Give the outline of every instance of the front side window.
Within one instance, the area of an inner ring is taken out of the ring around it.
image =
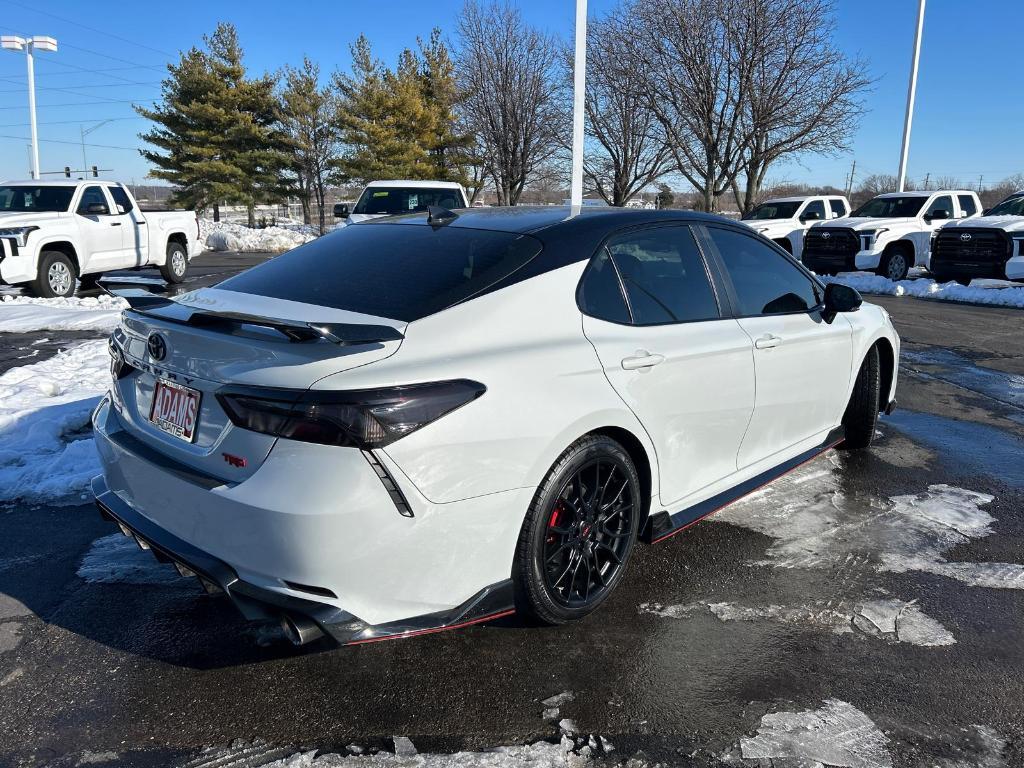
[[[844,217],[846,214],[846,207],[843,201],[836,199],[830,199],[829,203],[832,213],[837,217]]]
[[[0,185],[0,213],[19,212],[67,212],[75,191],[73,186]]]
[[[964,216],[971,216],[977,213],[978,209],[973,197],[970,195],[959,195],[958,200]]]
[[[826,213],[824,203],[822,200],[813,200],[806,207],[802,215],[806,219],[815,219],[814,214],[817,214],[817,220],[822,220],[826,219]]]
[[[909,195],[907,196],[876,197],[865,204],[851,215],[852,217],[881,218],[912,218],[918,215],[927,201],[927,197],[919,195]]]
[[[97,186],[90,186],[84,190],[78,206],[78,213],[84,215],[97,215],[89,213],[89,206],[95,204],[101,204],[108,210],[105,212],[109,213],[109,209],[106,198],[101,187]]]
[[[689,228],[685,226],[669,226],[631,232],[614,237],[607,247],[622,280],[635,326],[718,319],[720,313],[703,257]]]
[[[427,211],[428,206],[438,206],[450,209],[462,208],[465,204],[459,191],[453,188],[430,189],[426,188],[372,187],[364,190],[353,211],[354,214],[377,215],[396,215]]]
[[[409,322],[443,310],[483,292],[514,273],[541,252],[541,242],[529,235],[464,228],[450,225],[436,228],[423,224],[391,224],[370,222],[346,227],[287,252],[220,283],[217,288],[338,309]]]
[[[942,195],[935,199],[926,212],[926,216],[934,216],[936,212],[941,211],[947,212],[945,218],[950,219],[955,218],[955,212],[952,199],[949,195]]]
[[[818,286],[790,260],[756,239],[740,232],[709,226],[708,231],[730,278],[739,304],[737,309],[740,316],[754,316],[806,312],[817,306],[821,299]]]
[[[110,192],[117,210],[121,214],[128,214],[133,208],[132,203],[126,191],[120,187],[110,187]]]
[[[800,204],[798,201],[794,202],[773,202],[769,201],[758,206],[749,213],[743,217],[743,220],[760,220],[783,219],[792,218],[796,213]]]

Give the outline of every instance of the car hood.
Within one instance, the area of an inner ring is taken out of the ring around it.
[[[978,217],[960,220],[944,226],[943,229],[954,228],[960,228],[983,229],[987,228],[1000,229],[1008,232],[1012,231],[1016,232],[1020,231],[1024,231],[1024,216],[996,216]]]
[[[27,226],[40,226],[47,222],[66,218],[69,214],[65,213],[51,212],[30,213],[20,212],[8,212],[6,213],[0,213],[0,228],[7,228]]]
[[[891,229],[900,228],[911,228],[916,226],[918,221],[915,217],[874,218],[860,217],[844,217],[815,224],[814,227],[831,228],[846,228],[858,231],[875,230],[883,228]]]
[[[781,233],[787,233],[801,226],[796,218],[786,218],[784,219],[774,219],[748,220],[740,222],[756,231],[764,234]]]

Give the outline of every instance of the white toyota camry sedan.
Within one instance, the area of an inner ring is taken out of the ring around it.
[[[575,620],[598,608],[619,583],[637,542],[658,542],[831,447],[865,448],[872,440],[878,415],[893,408],[900,341],[886,312],[840,284],[823,285],[788,254],[742,225],[697,213],[591,208],[572,216],[568,208],[438,210],[349,226],[224,281],[171,299],[135,290],[110,343],[112,386],[93,416],[104,473],[92,483],[101,512],[160,559],[228,598],[250,619],[279,620],[296,644],[326,635],[343,644],[447,630],[520,611],[551,624]]]

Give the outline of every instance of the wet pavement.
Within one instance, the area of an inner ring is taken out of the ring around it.
[[[891,313],[906,343],[895,416],[881,420],[877,445],[863,454],[830,453],[662,545],[639,547],[623,583],[601,611],[578,624],[559,628],[528,626],[515,619],[411,640],[340,649],[317,645],[296,651],[274,629],[246,625],[195,586],[136,549],[88,506],[0,509],[0,765],[258,765],[305,748],[344,752],[347,745],[391,750],[392,735],[410,736],[420,751],[447,752],[556,738],[559,718],[571,718],[582,733],[601,734],[616,748],[607,761],[623,760],[642,750],[649,760],[676,765],[758,765],[739,756],[777,757],[776,766],[827,764],[998,768],[1024,765],[1024,312],[872,296]],[[555,715],[541,700],[570,690]]]

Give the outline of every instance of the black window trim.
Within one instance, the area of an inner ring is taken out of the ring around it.
[[[83,188],[77,203],[75,207],[75,215],[86,216],[92,215],[99,216],[106,216],[115,215],[111,212],[115,209],[111,207],[113,201],[111,196],[104,185],[100,184],[91,184]],[[101,195],[108,210],[107,214],[89,214],[82,211],[83,200],[87,192],[94,188],[100,190]]]
[[[723,300],[722,287],[712,270],[710,262],[698,232],[699,223],[691,221],[675,220],[660,222],[648,223],[621,228],[608,234],[587,261],[587,265],[578,282],[575,295],[577,307],[584,316],[617,325],[638,328],[649,328],[720,321],[731,317],[731,310]],[[718,317],[695,320],[672,320],[660,323],[652,323],[638,324],[633,320],[634,314],[622,276],[608,247],[611,240],[630,233],[659,229],[664,228],[688,228],[696,244],[698,254],[701,258],[718,311]],[[594,263],[602,252],[606,252],[615,271],[620,291],[630,318],[628,324],[597,316],[585,311],[581,301],[582,286]]]
[[[754,318],[819,314],[824,310],[824,300],[825,285],[800,262],[774,242],[754,231],[746,232],[737,227],[708,222],[693,225],[695,229],[700,231],[700,238],[704,243],[709,260],[714,263],[724,290],[729,299],[730,309],[730,317],[737,320]],[[769,314],[763,313],[745,315],[739,313],[738,309],[741,305],[731,279],[720,254],[710,235],[711,228],[729,231],[748,237],[765,245],[790,263],[815,286],[819,300],[816,305],[806,310],[773,313]]]

